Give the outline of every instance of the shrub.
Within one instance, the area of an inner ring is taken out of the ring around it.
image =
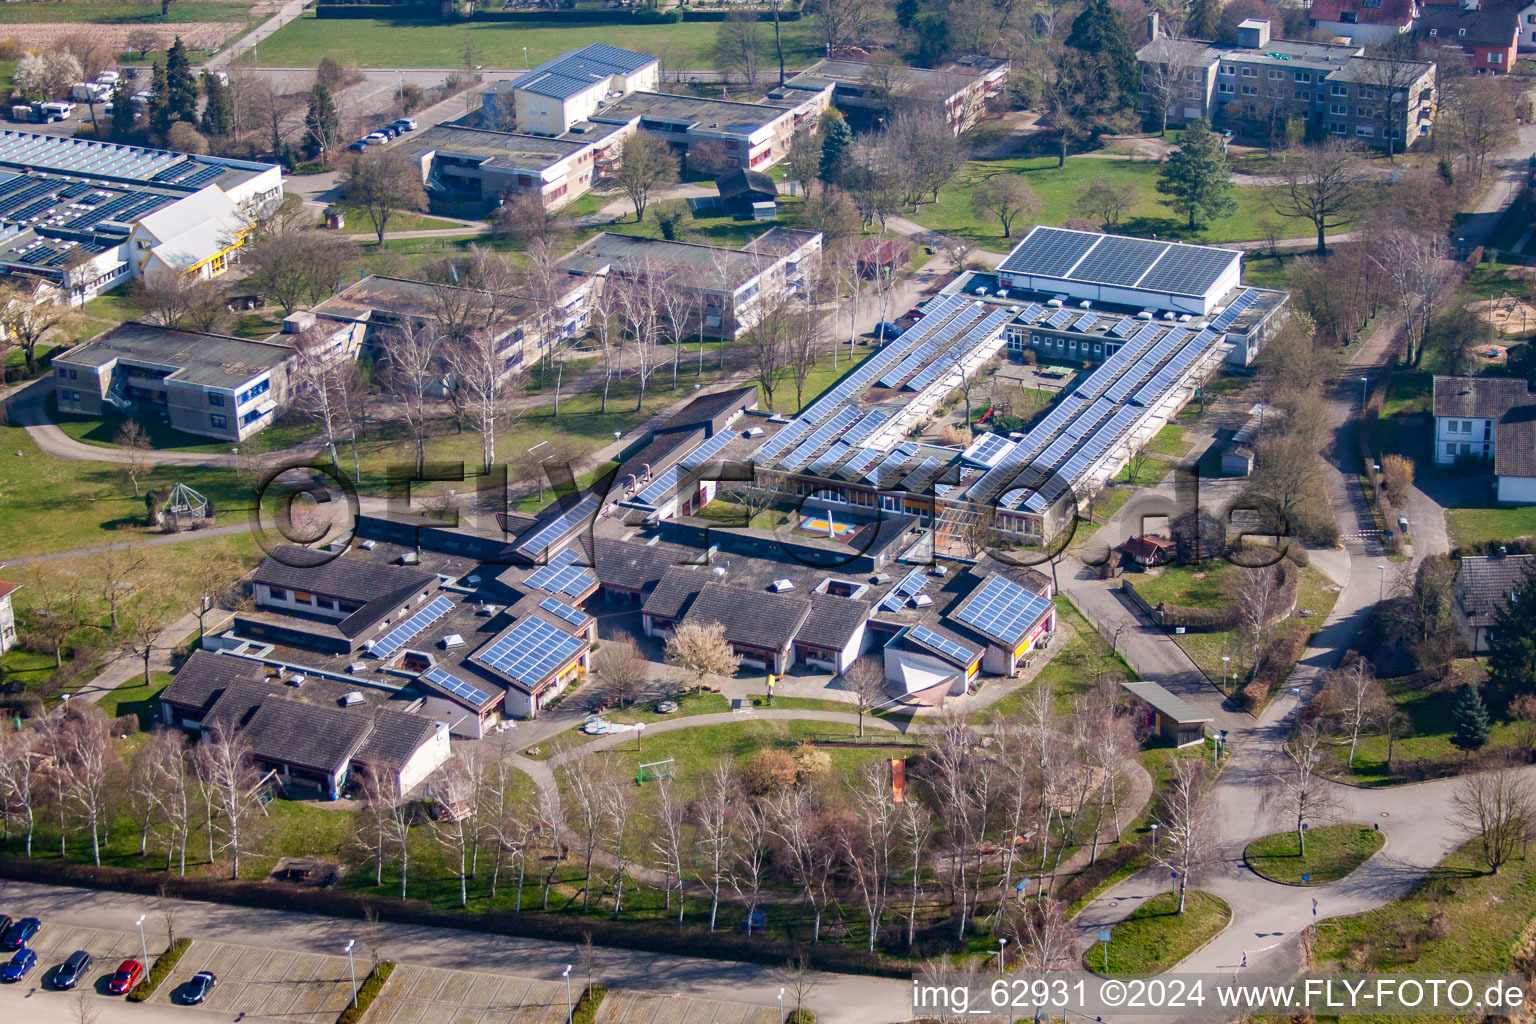
[[[1384,485],[1397,503],[1405,503],[1414,478],[1414,466],[1411,460],[1399,454],[1387,454],[1381,460],[1381,475]]]
[[[10,694],[0,697],[0,714],[9,718],[19,717],[29,719],[41,717],[45,710],[43,697],[39,694],[27,692],[16,694]]]
[[[794,750],[793,757],[797,770],[797,781],[804,781],[811,776],[831,772],[831,759],[828,753],[808,743],[802,743]]]
[[[1240,702],[1245,709],[1253,713],[1263,706],[1272,690],[1282,682],[1305,649],[1311,634],[1310,629],[1302,622],[1292,622],[1285,635],[1273,642],[1253,679],[1246,684],[1240,692]]]
[[[794,757],[786,751],[775,749],[763,749],[744,768],[741,774],[742,785],[754,796],[770,795],[793,787],[799,779],[799,767]]]
[[[117,716],[109,721],[110,734],[116,736],[124,736],[140,732],[140,721],[136,712]]]
[[[393,961],[384,960],[375,965],[359,987],[355,1004],[350,1004],[343,1010],[338,1019],[338,1024],[358,1024],[364,1017],[372,1002],[378,995],[387,981],[395,965]]]
[[[594,984],[587,987],[582,993],[574,1007],[571,1019],[572,1024],[592,1024],[608,989],[604,986]]]
[[[128,1002],[145,1002],[152,996],[161,982],[171,973],[192,942],[190,938],[179,938],[163,953],[157,957],[146,976],[127,996]]]
[[[792,1011],[786,1018],[786,1024],[816,1024],[817,1017],[813,1011],[802,1008]]]

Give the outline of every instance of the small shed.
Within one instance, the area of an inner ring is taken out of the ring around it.
[[[777,186],[770,176],[761,172],[744,169],[739,169],[722,175],[717,181],[721,204],[730,215],[763,219],[756,215],[760,205],[766,203],[772,209],[777,200]]]
[[[1121,684],[1131,696],[1136,713],[1145,714],[1145,722],[1151,730],[1178,748],[1203,742],[1206,726],[1214,719],[1182,698],[1156,683],[1142,681],[1136,682],[1126,681]]]
[[[1128,558],[1136,564],[1144,567],[1165,565],[1170,561],[1174,552],[1174,543],[1170,538],[1158,535],[1145,535],[1131,538],[1124,543],[1123,548]]]
[[[906,265],[910,257],[908,246],[906,240],[882,239],[868,239],[861,244],[858,255],[858,269],[860,276],[866,279],[873,279],[881,274],[890,274]]]

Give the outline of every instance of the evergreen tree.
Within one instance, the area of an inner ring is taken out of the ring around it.
[[[1491,683],[1502,700],[1507,702],[1525,694],[1536,694],[1536,568],[1528,568],[1525,576],[1496,615],[1488,637],[1487,666]],[[1523,347],[1528,350],[1534,348],[1531,342]]]
[[[1228,214],[1237,207],[1230,194],[1232,182],[1220,138],[1203,118],[1190,123],[1183,136],[1180,146],[1168,156],[1158,176],[1157,191],[1166,198],[1163,202],[1177,213],[1187,216],[1187,226],[1193,230],[1199,221]]]
[[[822,146],[819,175],[824,183],[835,183],[841,175],[854,141],[852,131],[842,114],[833,108],[829,108],[821,115],[819,124]]]
[[[335,145],[340,139],[339,115],[331,91],[323,81],[317,81],[311,90],[309,104],[305,119],[308,149],[312,154],[322,155]]]
[[[114,138],[125,139],[133,135],[134,123],[134,110],[126,79],[120,79],[113,87],[112,98],[113,110],[111,120],[111,130]]]
[[[1103,62],[1106,75],[1105,85],[1111,86],[1118,94],[1111,106],[1129,107],[1136,103],[1140,79],[1135,49],[1123,17],[1107,0],[1090,0],[1074,21],[1066,45]]]
[[[152,94],[147,104],[147,118],[150,130],[163,137],[168,131],[170,125],[175,119],[168,104],[166,73],[162,65],[157,62],[152,66],[151,84],[150,89]]]
[[[1461,687],[1453,713],[1452,744],[1466,753],[1482,748],[1489,742],[1490,723],[1487,711],[1476,686],[1468,683]]]
[[[197,107],[198,91],[185,46],[178,36],[167,54],[165,73],[166,103],[169,121],[185,121],[195,126],[197,122]]]
[[[1184,28],[1189,37],[1200,40],[1214,40],[1217,34],[1223,5],[1220,0],[1191,0]]]
[[[916,20],[920,7],[919,0],[897,0],[895,7],[895,17],[899,26],[904,29],[910,29]]]
[[[226,89],[214,75],[205,72],[203,77],[206,94],[206,102],[201,121],[201,130],[203,134],[212,137],[223,137],[228,135],[231,129],[231,120]]]

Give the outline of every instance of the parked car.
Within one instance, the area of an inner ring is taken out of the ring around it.
[[[66,120],[74,114],[74,104],[62,101],[42,103],[41,108],[41,120],[45,123]]]
[[[380,132],[374,132],[366,136],[362,141],[367,145],[383,145],[389,141],[388,137]]]
[[[0,982],[13,983],[20,981],[29,973],[36,964],[37,958],[35,951],[28,949],[20,949],[12,957],[0,970]]]
[[[875,327],[873,332],[876,338],[886,340],[894,338],[901,334],[902,330],[897,324],[889,322],[879,322]]]
[[[7,915],[0,914],[0,936],[1,938],[13,923],[13,919]]]
[[[392,139],[397,138],[401,133],[400,129],[396,126],[392,124],[380,129],[380,133],[384,134],[387,138]]]
[[[366,140],[359,140],[348,146],[348,150],[360,152],[365,150],[368,148],[368,144]]]
[[[401,128],[402,131],[408,132],[417,130],[418,124],[416,120],[409,118],[401,118],[392,123]]]
[[[40,921],[32,917],[27,917],[13,922],[0,939],[0,948],[9,951],[24,949],[36,935],[40,927]]]
[[[107,990],[110,995],[123,995],[130,991],[143,975],[144,971],[142,963],[136,959],[127,959],[122,961],[117,969],[109,978],[107,982]]]
[[[91,967],[93,959],[88,951],[78,950],[69,955],[54,971],[54,987],[63,990],[73,989]]]
[[[213,972],[207,971],[197,972],[187,983],[182,990],[181,1001],[187,1005],[197,1005],[203,1003],[217,983],[217,977]]]

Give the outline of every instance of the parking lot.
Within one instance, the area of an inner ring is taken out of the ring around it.
[[[147,1016],[194,1020],[214,1015],[227,1020],[275,1019],[294,1024],[332,1024],[351,998],[351,978],[345,956],[194,940],[171,976],[147,1003],[160,1011]],[[564,1024],[567,1018],[567,987],[564,982],[399,963],[368,1015],[368,1024]],[[595,1024],[777,1024],[777,1008],[683,996],[661,996],[639,991],[609,990]],[[53,968],[76,949],[91,952],[95,963],[79,987],[105,997],[105,981],[122,959],[141,956],[139,933],[47,923],[46,919],[32,945],[40,960],[28,984],[46,988]],[[215,972],[219,982],[198,1011],[179,1008],[182,986],[199,970]],[[164,938],[150,934],[150,960],[164,948]],[[356,961],[359,984],[371,966],[366,958]],[[581,982],[573,978],[572,995],[580,995]]]

